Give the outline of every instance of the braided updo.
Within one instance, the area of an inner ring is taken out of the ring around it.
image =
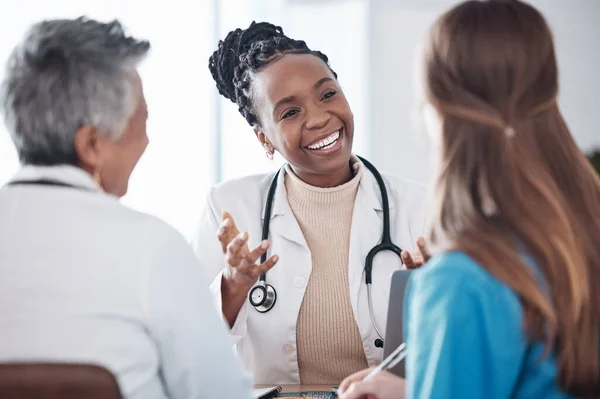
[[[285,54],[311,54],[321,59],[329,67],[327,56],[321,52],[311,50],[304,41],[292,39],[284,35],[282,28],[266,22],[257,23],[252,22],[247,29],[237,29],[228,33],[225,39],[219,42],[217,49],[209,59],[209,68],[220,94],[237,104],[240,112],[251,126],[258,125],[258,120],[253,110],[252,97],[250,92],[252,73],[256,71]],[[337,74],[330,68],[333,74],[337,79]]]

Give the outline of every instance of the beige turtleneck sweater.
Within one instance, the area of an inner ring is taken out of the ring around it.
[[[349,244],[354,203],[362,173],[363,167],[360,162],[354,162],[355,175],[352,180],[340,186],[332,188],[319,188],[308,185],[299,179],[288,166],[285,178],[285,185],[290,206],[299,224],[311,252],[312,270],[297,320],[297,354],[301,384],[338,384],[348,375],[368,367],[361,338],[351,306],[348,277]]]

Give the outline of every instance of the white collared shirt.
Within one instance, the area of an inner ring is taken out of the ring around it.
[[[250,381],[232,350],[226,328],[214,308],[207,288],[209,283],[192,251],[182,236],[160,220],[134,211],[120,204],[117,198],[102,192],[88,174],[74,166],[39,167],[25,166],[12,181],[47,179],[63,182],[78,187],[72,188],[37,185],[11,185],[0,188],[0,361],[45,361],[88,362],[102,365],[115,374],[125,398],[154,399],[179,399],[227,397],[248,399],[251,395]]]

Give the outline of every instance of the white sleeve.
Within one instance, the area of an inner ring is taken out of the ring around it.
[[[208,282],[193,252],[183,237],[170,228],[161,241],[156,243],[157,248],[161,248],[151,260],[153,267],[148,277],[147,292],[147,320],[150,331],[158,347],[160,359],[160,370],[167,394],[172,399],[204,399],[220,397],[243,398],[251,398],[251,378],[244,370],[234,351],[226,326],[215,309],[207,288]]]
[[[229,333],[233,343],[237,344],[247,333],[247,325],[249,302],[247,299],[242,306]],[[213,298],[213,300],[220,313],[222,308],[221,284],[222,276],[222,272],[220,272],[211,285],[209,289]],[[221,317],[225,323],[224,317],[221,313]]]
[[[212,281],[209,289],[216,307],[223,320],[222,309],[222,301],[221,284],[225,263],[224,257],[220,243],[217,237],[217,231],[220,225],[220,213],[216,209],[211,192],[208,197],[205,207],[191,243],[192,247],[206,274]],[[248,301],[245,301],[230,332],[231,337],[234,343],[239,342],[246,334],[247,329],[246,324],[248,313]]]

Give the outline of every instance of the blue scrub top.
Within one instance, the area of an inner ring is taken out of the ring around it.
[[[487,398],[571,398],[559,389],[556,379],[557,371],[555,354],[542,357],[544,342],[528,342],[524,334],[522,307],[516,294],[506,285],[494,277],[466,254],[461,252],[449,252],[434,257],[422,268],[412,273],[405,296],[403,313],[407,348],[407,398]]]

